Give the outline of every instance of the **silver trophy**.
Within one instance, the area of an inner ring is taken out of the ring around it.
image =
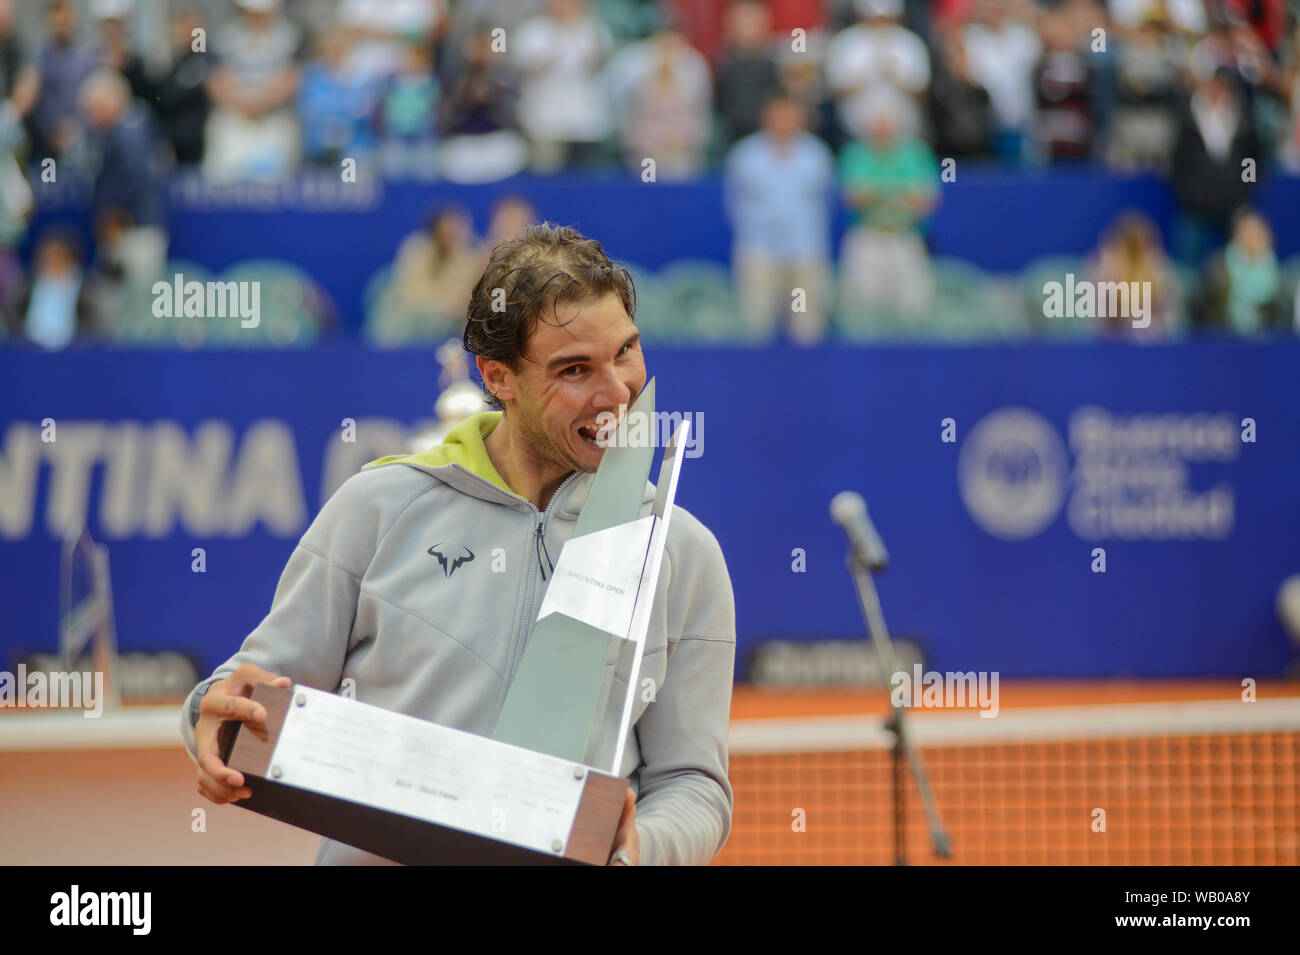
[[[415,435],[411,441],[411,453],[419,453],[441,444],[456,425],[468,417],[491,409],[483,392],[470,378],[466,353],[459,341],[449,340],[437,349],[436,355],[441,367],[438,384],[443,389],[433,405],[437,423],[432,427]]]

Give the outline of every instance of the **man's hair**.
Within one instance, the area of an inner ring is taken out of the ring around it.
[[[469,299],[463,345],[471,355],[501,361],[517,371],[519,359],[529,359],[525,345],[543,319],[559,326],[556,305],[584,302],[613,294],[619,298],[630,319],[635,322],[636,295],[633,280],[627,269],[611,260],[598,240],[587,238],[573,228],[548,222],[528,226],[521,234],[497,244]],[[488,396],[489,405],[500,410],[505,405],[493,395]]]

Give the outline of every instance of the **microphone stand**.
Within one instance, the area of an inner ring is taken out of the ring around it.
[[[906,706],[895,702],[891,693],[892,716],[883,725],[895,736],[892,748],[893,790],[892,798],[895,842],[895,865],[905,866],[903,763],[905,758],[918,788],[927,817],[935,853],[942,858],[951,858],[951,847],[931,789],[923,758],[913,746],[905,728],[904,713]],[[869,565],[851,548],[845,565],[853,578],[861,609],[881,665],[882,672],[891,676],[899,671],[892,641],[888,633]]]

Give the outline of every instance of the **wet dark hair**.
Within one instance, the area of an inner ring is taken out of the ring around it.
[[[469,299],[463,345],[471,355],[501,361],[517,371],[519,359],[530,360],[525,346],[539,324],[549,314],[552,324],[561,325],[555,310],[558,304],[583,302],[613,294],[618,297],[631,320],[635,322],[636,295],[630,271],[610,259],[600,242],[585,236],[573,228],[548,222],[528,226],[521,234],[497,244]],[[500,410],[505,405],[493,395],[489,395],[489,405]]]

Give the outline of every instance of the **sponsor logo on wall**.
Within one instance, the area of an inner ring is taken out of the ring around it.
[[[1219,540],[1233,533],[1235,490],[1225,474],[1211,476],[1209,487],[1192,480],[1193,467],[1228,465],[1240,454],[1241,440],[1236,418],[1231,412],[1205,413],[1118,414],[1096,406],[1083,406],[1070,413],[1067,444],[1051,423],[1035,411],[1018,407],[997,408],[979,420],[964,440],[958,457],[957,482],[960,496],[973,521],[990,535],[1010,542],[1030,539],[1047,528],[1064,512],[1070,531],[1084,540]]]

